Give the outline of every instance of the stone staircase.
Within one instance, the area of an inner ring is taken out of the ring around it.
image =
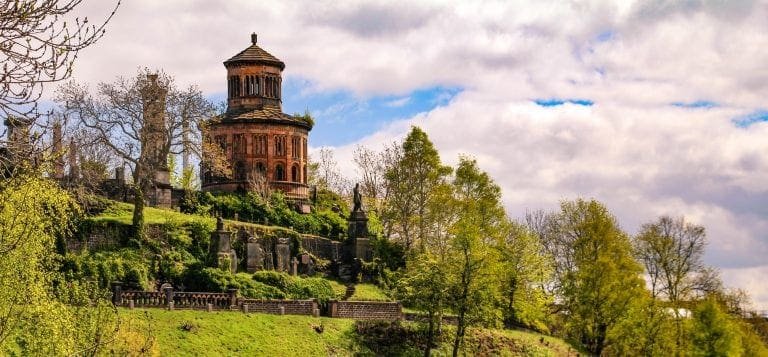
[[[344,297],[341,299],[346,301],[354,295],[356,289],[354,284],[351,284],[347,285]]]

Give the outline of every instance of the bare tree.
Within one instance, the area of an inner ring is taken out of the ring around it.
[[[577,218],[573,217],[560,216],[553,212],[547,212],[543,210],[535,210],[525,212],[524,224],[528,230],[537,235],[541,243],[542,255],[549,257],[551,259],[553,270],[553,280],[549,283],[543,286],[549,294],[557,294],[562,286],[563,281],[567,278],[567,274],[575,269],[573,258],[573,245],[578,236],[564,227],[571,223]]]
[[[635,247],[637,256],[645,266],[651,285],[651,291],[654,297],[663,296],[671,302],[676,303],[691,296],[697,286],[705,286],[707,282],[697,280],[696,277],[701,273],[706,273],[703,258],[706,243],[704,227],[687,223],[683,218],[675,219],[668,216],[662,216],[656,222],[644,224],[635,241]]]
[[[0,72],[0,109],[4,117],[13,116],[32,118],[37,112],[37,103],[41,96],[44,84],[68,79],[72,73],[73,64],[81,50],[95,43],[104,35],[106,25],[111,19],[120,4],[119,0],[108,17],[97,25],[91,25],[88,18],[75,18],[73,23],[64,20],[83,0],[71,0],[67,1],[49,0],[36,1],[30,0],[1,0],[0,5],[0,61],[2,65]]]
[[[202,139],[201,132],[204,119],[213,115],[213,106],[205,99],[197,88],[191,87],[183,91],[177,89],[171,76],[161,72],[155,74],[144,68],[136,76],[129,78],[120,77],[113,83],[100,83],[94,96],[87,87],[70,82],[59,88],[58,99],[67,114],[81,125],[95,133],[95,140],[108,147],[131,167],[133,174],[134,196],[134,209],[133,226],[137,237],[143,236],[143,209],[145,202],[145,195],[155,182],[155,173],[159,170],[167,170],[168,155],[179,155],[187,147],[200,147]],[[190,123],[194,123],[195,130],[184,130]],[[193,141],[197,145],[184,144]]]
[[[313,156],[317,159],[310,158],[310,166],[313,172],[310,176],[310,182],[321,189],[326,189],[342,196],[347,196],[350,188],[352,186],[348,179],[341,174],[332,148],[323,147]]]
[[[669,301],[676,316],[676,342],[678,347],[683,345],[683,330],[679,310],[681,303],[693,298],[697,292],[721,290],[721,283],[717,271],[704,265],[703,256],[706,244],[705,227],[688,223],[682,218],[674,219],[668,216],[662,216],[657,221],[643,225],[640,232],[634,239],[635,254],[645,267],[651,286],[651,291],[654,298],[663,297]]]

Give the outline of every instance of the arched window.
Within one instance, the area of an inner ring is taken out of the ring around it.
[[[306,184],[307,184],[307,167],[305,164],[303,167],[303,183]]]
[[[257,75],[257,77],[255,77],[255,91],[254,89],[255,95],[259,95],[260,93],[260,79]]]
[[[294,182],[299,182],[299,170],[298,165],[293,165],[291,168],[291,181]]]
[[[284,168],[282,164],[277,164],[275,168],[275,174],[274,176],[276,181],[285,181],[285,173]]]
[[[255,173],[255,176],[260,178],[266,176],[266,168],[263,162],[257,162],[254,169]]]

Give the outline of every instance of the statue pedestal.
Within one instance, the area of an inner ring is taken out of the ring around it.
[[[366,214],[363,210],[351,212],[350,216],[348,220],[348,238],[353,241],[357,238],[366,237],[368,236],[368,230],[367,225],[368,219]]]

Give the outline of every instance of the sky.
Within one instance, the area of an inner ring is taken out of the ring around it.
[[[196,85],[211,99],[224,100],[226,89],[224,61],[250,45],[250,33],[257,33],[260,46],[286,63],[283,79],[284,112],[311,112],[317,121],[310,135],[311,148],[332,147],[343,172],[353,179],[356,174],[351,158],[356,144],[375,149],[403,138],[413,124],[425,129],[446,163],[455,165],[460,154],[470,155],[502,186],[504,204],[511,218],[521,218],[527,210],[555,210],[563,199],[593,198],[604,203],[629,235],[661,215],[684,216],[688,222],[705,226],[709,243],[704,262],[719,268],[727,287],[746,289],[757,309],[768,309],[768,104],[768,3],[752,1],[502,1],[498,2],[400,1],[168,1],[128,0],[120,6],[102,41],[80,53],[73,78],[90,84],[135,74],[138,67],[166,70],[181,86]],[[110,12],[109,1],[92,1],[78,11],[95,21]]]

